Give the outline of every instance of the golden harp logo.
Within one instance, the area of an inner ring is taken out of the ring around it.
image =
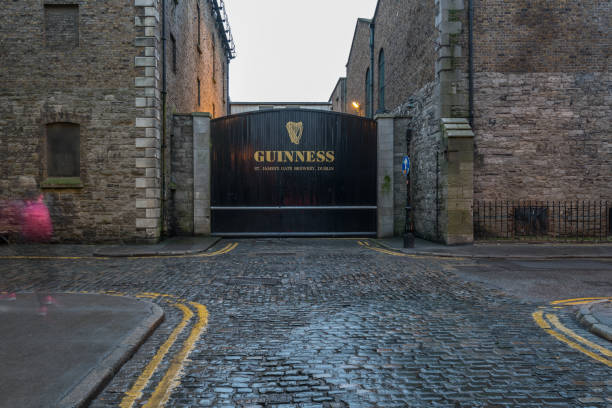
[[[303,132],[303,123],[301,122],[287,122],[286,127],[287,130],[292,143],[299,145]]]

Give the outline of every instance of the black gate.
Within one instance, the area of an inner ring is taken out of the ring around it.
[[[294,109],[277,109],[222,117],[211,122],[212,149],[212,195],[211,210],[213,234],[224,236],[309,236],[376,235],[376,121],[355,116],[325,111]]]

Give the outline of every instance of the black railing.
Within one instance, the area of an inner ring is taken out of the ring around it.
[[[475,201],[473,214],[474,230],[474,237],[479,240],[496,239],[524,240],[597,241],[612,241],[612,203],[604,201]]]

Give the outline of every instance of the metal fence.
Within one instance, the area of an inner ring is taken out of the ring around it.
[[[528,240],[593,241],[612,241],[612,203],[605,201],[554,201],[550,202],[528,201],[475,201],[473,217],[475,239],[483,240],[491,239]]]

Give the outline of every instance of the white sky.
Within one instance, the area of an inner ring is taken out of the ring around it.
[[[230,99],[235,102],[254,101],[317,101],[327,101],[339,77],[344,75],[357,18],[373,18],[377,0],[225,0],[228,17],[237,50],[237,57],[230,62]]]

